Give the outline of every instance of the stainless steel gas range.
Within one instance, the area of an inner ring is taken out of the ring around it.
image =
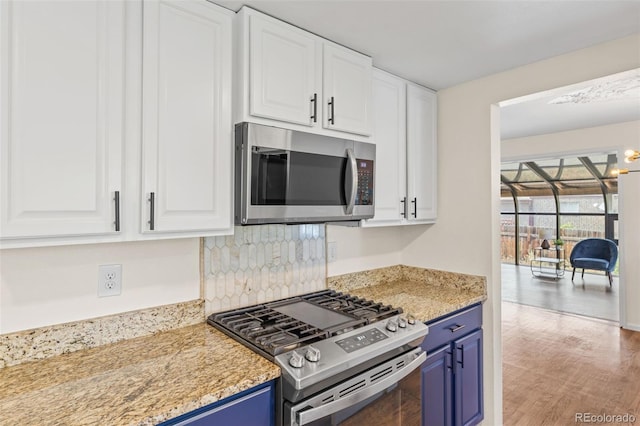
[[[427,326],[409,315],[405,315],[401,309],[330,290],[326,290],[272,302],[211,315],[207,322],[282,367],[282,375],[276,387],[276,424],[289,426],[308,425],[419,425],[421,416],[420,366],[427,357],[420,345],[429,331]]]

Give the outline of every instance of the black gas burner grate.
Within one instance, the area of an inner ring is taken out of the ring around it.
[[[304,296],[305,299],[318,305],[360,318],[366,318],[368,323],[385,319],[402,313],[402,308],[394,308],[390,306],[331,290],[315,293]]]
[[[327,335],[324,331],[277,312],[265,305],[256,306],[212,315],[208,318],[208,322],[235,338],[239,340],[253,344],[260,350],[271,356],[275,356],[283,352],[294,349],[299,346],[324,339]]]
[[[248,344],[255,350],[271,358],[281,353],[316,342],[352,329],[402,313],[400,309],[330,290],[318,292],[268,303],[211,315],[207,322],[235,339]],[[314,325],[314,321],[319,322],[318,318],[313,318],[309,309],[292,309],[297,303],[320,312],[329,314],[325,309],[336,312],[326,318],[322,314],[320,324],[328,318],[333,321],[320,326]],[[292,312],[289,316],[279,311]],[[305,304],[306,301],[318,307]]]

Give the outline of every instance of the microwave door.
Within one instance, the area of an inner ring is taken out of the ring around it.
[[[296,151],[292,151],[289,167],[289,184],[287,192],[287,205],[294,206],[304,206],[319,211],[326,207],[334,206],[338,207],[346,204],[344,189],[344,177],[346,165],[346,157],[340,157],[328,155]]]
[[[279,206],[283,207],[302,206],[318,208],[326,206],[345,206],[348,201],[345,197],[354,198],[354,160],[350,166],[346,157],[285,150],[267,149],[260,147],[254,147],[252,158],[251,187],[251,204],[258,206]],[[345,184],[345,176],[348,176],[348,185]]]

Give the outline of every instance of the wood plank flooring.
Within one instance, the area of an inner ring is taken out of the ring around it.
[[[550,311],[503,301],[502,308],[504,425],[513,426],[573,425],[582,423],[576,420],[576,413],[623,415],[628,413],[636,416],[635,424],[640,425],[640,333],[620,329],[616,323]],[[609,422],[605,424],[631,424]]]

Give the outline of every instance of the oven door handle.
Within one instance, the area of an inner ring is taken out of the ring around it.
[[[357,162],[352,148],[346,149],[347,159],[347,166],[345,170],[344,189],[347,202],[345,214],[349,215],[353,214],[353,210],[355,205],[358,181],[357,166]]]
[[[363,401],[379,392],[384,390],[406,377],[422,364],[426,359],[426,352],[422,351],[416,357],[416,358],[400,370],[376,383],[348,396],[312,409],[305,410],[296,413],[297,424],[301,426],[335,413]]]

